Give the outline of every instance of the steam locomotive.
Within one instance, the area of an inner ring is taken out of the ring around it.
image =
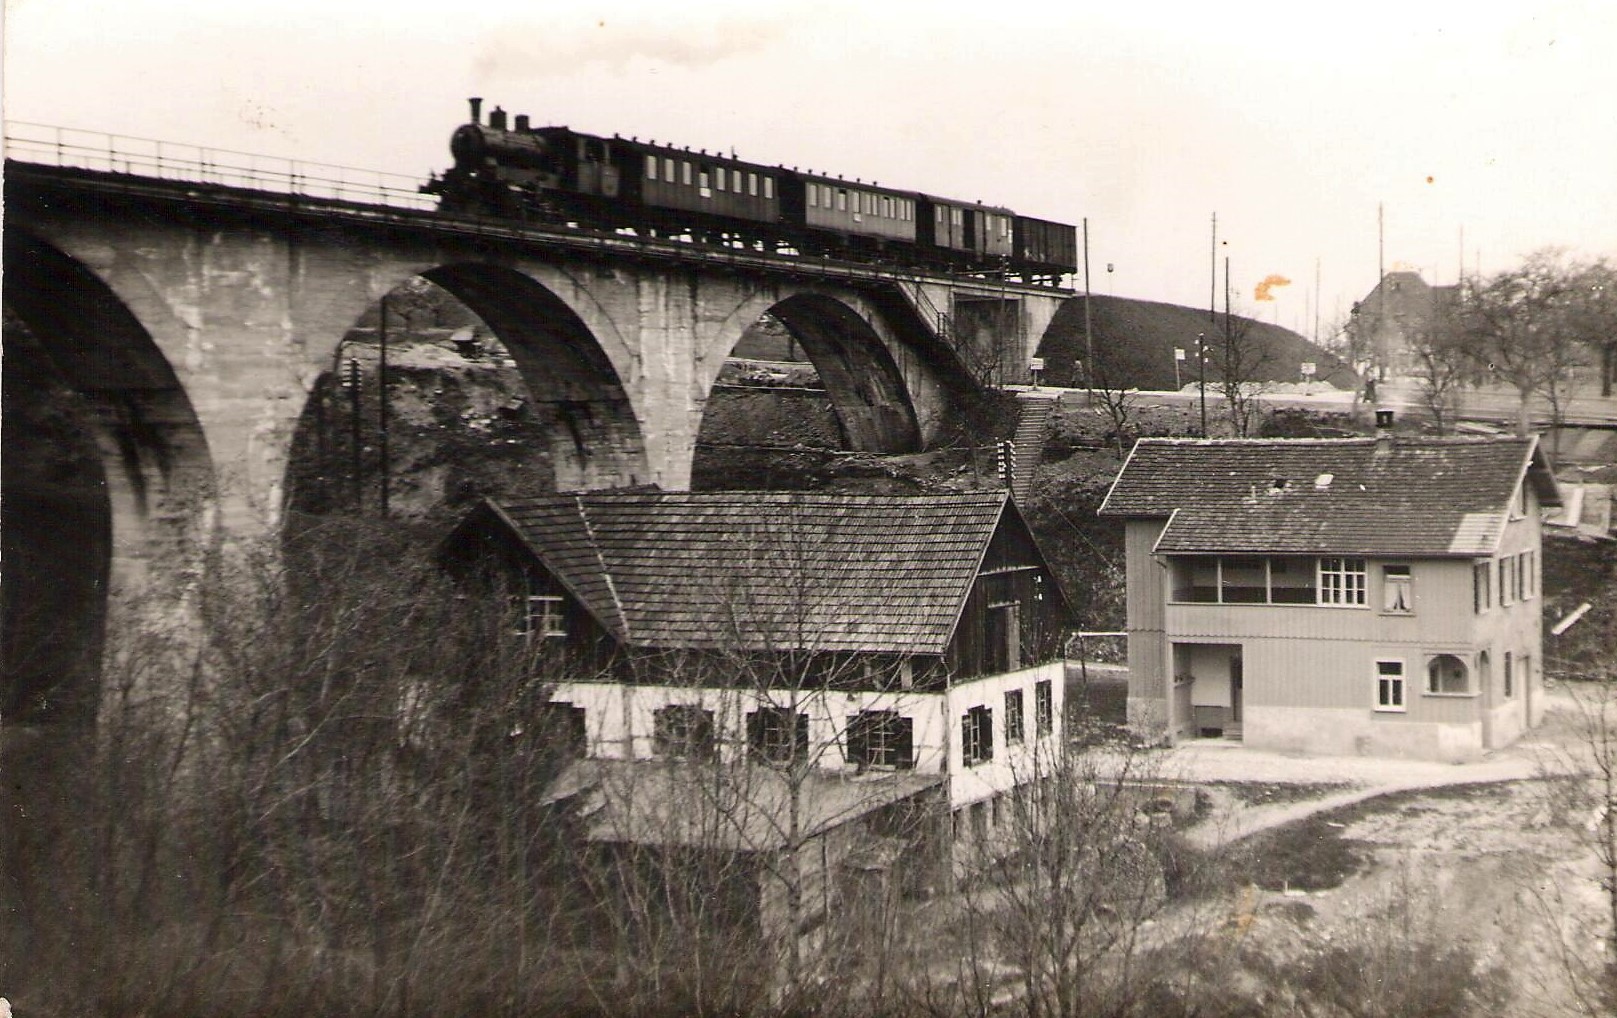
[[[480,98],[471,98],[469,122],[455,129],[450,141],[454,166],[422,186],[423,192],[440,196],[440,208],[449,213],[557,222],[790,254],[882,261],[955,272],[993,274],[1032,283],[1059,284],[1062,276],[1076,271],[1076,231],[1074,226],[1017,215],[1011,209],[950,199],[792,168],[749,163],[724,154],[631,139],[583,134],[564,127],[532,127],[527,115],[517,115],[509,126],[505,110],[495,107],[483,123]]]

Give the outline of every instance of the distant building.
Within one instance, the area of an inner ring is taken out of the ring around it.
[[[1015,505],[1004,491],[916,497],[762,493],[590,493],[480,506],[465,518],[446,543],[446,556],[461,572],[476,566],[523,600],[523,633],[558,679],[551,693],[552,721],[569,734],[581,759],[566,772],[555,796],[583,803],[589,838],[606,846],[677,844],[709,831],[709,841],[751,864],[783,850],[788,784],[797,798],[798,831],[812,837],[810,884],[823,890],[843,861],[890,857],[903,830],[929,808],[935,824],[952,815],[952,832],[910,846],[923,854],[953,841],[992,838],[1006,794],[1037,776],[1041,761],[1061,746],[1064,703],[1061,647],[1070,623],[1067,603]],[[746,790],[710,795],[715,766],[734,765],[724,781],[746,781]],[[765,881],[758,891],[762,913],[779,897]]]
[[[1376,754],[1459,760],[1507,744],[1539,720],[1542,710],[1540,506],[1561,504],[1536,438],[1468,439],[1393,438],[1388,428],[1375,438],[1330,440],[1140,440],[1099,511],[1126,521],[1131,724],[1171,739],[1238,738],[1256,748],[1328,754]]]
[[[1387,272],[1364,299],[1354,304],[1348,326],[1355,357],[1359,358],[1358,367],[1370,378],[1383,380],[1413,376],[1419,368],[1411,350],[1430,330],[1441,326],[1444,316],[1457,298],[1458,286],[1431,286],[1416,271]]]

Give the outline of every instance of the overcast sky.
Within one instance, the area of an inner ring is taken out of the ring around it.
[[[1240,307],[1310,333],[1317,263],[1327,325],[1376,282],[1378,203],[1384,203],[1386,266],[1418,268],[1430,282],[1451,283],[1464,263],[1494,272],[1542,245],[1617,257],[1617,5],[1591,0],[1556,3],[1352,3],[1328,15],[1270,3],[874,3],[675,0],[648,2],[284,0],[6,0],[4,98],[7,118],[427,176],[449,164],[447,141],[473,94],[544,124],[665,141],[1011,207],[1026,214],[1089,225],[1091,274],[1095,291],[1201,306],[1209,300],[1213,212]],[[1254,285],[1271,273],[1292,279],[1272,304],[1253,303]]]

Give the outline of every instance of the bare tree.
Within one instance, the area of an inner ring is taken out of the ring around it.
[[[43,1013],[414,1013],[467,1007],[494,1014],[543,1011],[565,993],[554,953],[570,926],[563,886],[550,871],[555,833],[512,802],[536,802],[555,768],[555,745],[535,723],[550,675],[519,636],[503,600],[459,599],[424,551],[432,542],[398,524],[330,521],[276,546],[235,546],[214,556],[196,588],[203,638],[183,640],[191,668],[177,675],[171,634],[152,624],[113,627],[107,666],[108,697],[73,788],[75,809],[59,815],[47,841],[33,844],[28,965],[6,973],[13,999]]]
[[[1575,384],[1575,369],[1583,365],[1595,338],[1584,331],[1592,320],[1588,312],[1590,291],[1578,282],[1586,268],[1568,263],[1563,253],[1548,248],[1529,255],[1521,265],[1486,278],[1472,276],[1462,280],[1458,308],[1459,323],[1472,357],[1491,375],[1515,388],[1518,398],[1518,430],[1525,435],[1530,427],[1530,403],[1535,394],[1544,397],[1550,405],[1553,426],[1559,428]]]
[[[1261,334],[1255,330],[1255,320],[1226,313],[1222,317],[1222,332],[1215,362],[1219,369],[1218,388],[1224,400],[1232,432],[1236,437],[1246,437],[1251,433],[1259,403],[1259,397],[1267,387],[1262,380],[1276,362],[1276,356]]]
[[[1560,964],[1569,986],[1591,1013],[1610,1013],[1617,1005],[1617,652],[1610,640],[1617,627],[1617,581],[1607,581],[1598,604],[1577,623],[1570,638],[1562,638],[1555,657],[1548,663],[1563,680],[1574,706],[1572,722],[1575,741],[1569,749],[1548,753],[1539,764],[1552,815],[1593,858],[1598,868],[1598,883],[1607,914],[1596,929],[1575,929],[1574,943],[1602,942],[1605,950],[1598,963],[1575,950],[1563,953]],[[1556,905],[1551,914],[1576,924],[1576,912]]]
[[[1422,405],[1430,415],[1439,435],[1445,434],[1452,423],[1462,393],[1475,372],[1475,366],[1461,337],[1446,320],[1439,319],[1412,333],[1407,347],[1412,361]]]

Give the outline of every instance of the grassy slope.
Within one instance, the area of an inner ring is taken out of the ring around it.
[[[1206,333],[1210,342],[1215,342],[1222,328],[1222,319],[1211,323],[1205,310],[1149,301],[1109,296],[1094,296],[1091,327],[1096,350],[1124,345],[1132,349],[1127,363],[1138,366],[1127,381],[1132,386],[1148,389],[1174,389],[1174,347],[1185,348],[1187,359],[1182,368],[1181,384],[1194,380],[1194,350],[1197,333]],[[1253,334],[1270,348],[1272,360],[1259,381],[1297,381],[1300,363],[1310,360],[1316,364],[1319,377],[1342,389],[1357,388],[1358,378],[1342,361],[1292,331],[1252,319]],[[1057,386],[1075,385],[1075,362],[1085,358],[1084,300],[1080,297],[1067,301],[1054,318],[1037,350],[1045,362],[1044,381]],[[1210,359],[1208,378],[1214,377],[1215,367]]]

